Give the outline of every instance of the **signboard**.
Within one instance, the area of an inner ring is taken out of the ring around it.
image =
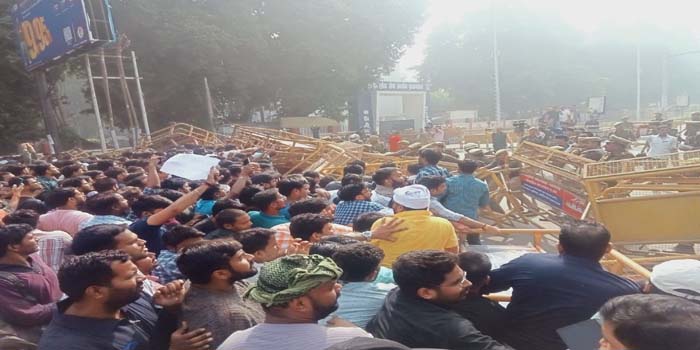
[[[11,13],[15,29],[18,34],[20,52],[26,69],[30,71],[60,59],[76,51],[90,46],[98,42],[91,32],[89,26],[89,22],[84,0],[21,0],[12,6]]]
[[[588,101],[588,108],[591,113],[596,113],[601,114],[605,113],[606,102],[606,98],[605,96],[601,96],[599,97],[590,97]]]
[[[585,211],[586,204],[586,200],[582,197],[574,193],[555,184],[534,176],[525,174],[520,175],[523,186],[523,190],[531,196],[543,202],[554,209],[561,211],[574,218],[580,219]]]

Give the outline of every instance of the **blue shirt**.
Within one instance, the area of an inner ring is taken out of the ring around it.
[[[176,262],[179,255],[178,253],[174,252],[165,249],[160,251],[160,253],[157,257],[158,264],[154,269],[152,273],[154,276],[158,277],[160,284],[166,284],[170,282],[174,281],[178,279],[187,279],[179,270]]]
[[[281,215],[275,216],[268,215],[262,212],[256,211],[252,211],[248,213],[253,224],[253,227],[270,228],[279,224],[288,223],[289,221],[287,218]]]
[[[85,228],[97,225],[104,224],[127,225],[131,225],[132,221],[126,219],[122,217],[111,215],[96,215],[90,219],[82,222],[79,226],[81,230]]]
[[[387,207],[385,207],[375,202],[362,200],[357,200],[353,201],[342,201],[337,205],[334,216],[334,223],[341,225],[352,225],[356,217],[367,212],[377,212]]]
[[[472,175],[460,174],[460,175],[447,178],[447,192],[442,202],[446,208],[454,212],[458,213],[475,220],[478,220],[478,209],[489,204],[489,192],[487,184],[484,181],[477,179]]]
[[[440,167],[436,165],[428,165],[421,168],[418,173],[415,179],[415,183],[419,183],[420,179],[425,176],[439,176],[448,177],[451,175],[447,169]]]
[[[214,205],[216,201],[214,200],[205,200],[201,199],[196,202],[195,209],[195,214],[200,214],[210,216],[213,214],[212,211]]]
[[[565,345],[557,334],[556,329],[588,319],[609,299],[622,295],[640,293],[640,287],[632,281],[605,271],[599,263],[588,259],[565,255],[543,254],[526,254],[491,272],[491,281],[486,292],[495,292],[513,288],[512,299],[506,310],[506,323],[502,328],[508,331],[503,340],[517,349],[559,350],[566,349]]]

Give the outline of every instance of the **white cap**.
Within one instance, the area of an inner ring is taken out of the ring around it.
[[[652,285],[661,291],[668,294],[695,301],[700,301],[700,260],[688,259],[681,259],[679,260],[673,260],[664,262],[655,266],[652,270],[650,281]]]
[[[393,201],[409,209],[427,209],[429,208],[431,196],[429,190],[424,185],[412,185],[403,187],[394,190]]]

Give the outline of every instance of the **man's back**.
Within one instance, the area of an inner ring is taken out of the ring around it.
[[[93,215],[77,210],[67,210],[57,209],[40,216],[38,224],[38,229],[45,231],[63,231],[73,236],[80,230],[80,224],[83,222],[91,219]]]
[[[246,330],[235,332],[217,349],[222,350],[266,350],[275,349],[298,350],[324,349],[337,343],[357,337],[369,337],[370,335],[361,329],[353,327],[335,327],[331,328],[312,323],[290,324],[277,324],[263,323]]]
[[[587,259],[565,255],[560,256],[551,254],[527,254],[514,260],[491,273],[491,283],[488,287],[489,291],[498,291],[513,288],[512,302],[507,306],[506,317],[505,338],[507,342],[520,350],[532,350],[566,349],[565,345],[556,333],[556,329],[588,319],[608,300],[617,296],[641,292],[639,286],[633,282],[605,271],[599,263]]]
[[[451,177],[447,179],[447,192],[442,202],[448,209],[473,219],[478,219],[478,209],[488,204],[489,198],[488,186],[481,180],[477,179],[471,175],[462,174],[460,175]]]
[[[450,222],[445,219],[432,216],[428,210],[410,210],[395,214],[394,216],[405,221],[399,226],[406,229],[395,234],[396,241],[372,240],[372,244],[380,248],[384,251],[385,256],[381,263],[382,266],[390,267],[397,258],[402,254],[409,251],[418,250],[444,250],[458,247],[458,240],[455,233],[454,228]],[[374,223],[372,227],[373,230],[382,225],[389,218],[384,218]]]
[[[412,348],[434,348],[476,350],[507,350],[512,348],[501,344],[479,332],[471,322],[455,313],[421,299],[403,294],[398,288],[388,294],[385,302],[378,314],[370,322],[366,328],[376,337],[393,340]]]

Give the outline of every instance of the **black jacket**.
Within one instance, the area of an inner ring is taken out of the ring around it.
[[[412,348],[437,348],[461,350],[512,350],[511,347],[501,344],[478,331],[471,322],[454,312],[413,296],[404,295],[398,288],[388,294],[382,307],[378,313],[369,323],[366,329],[376,337],[393,340]]]

